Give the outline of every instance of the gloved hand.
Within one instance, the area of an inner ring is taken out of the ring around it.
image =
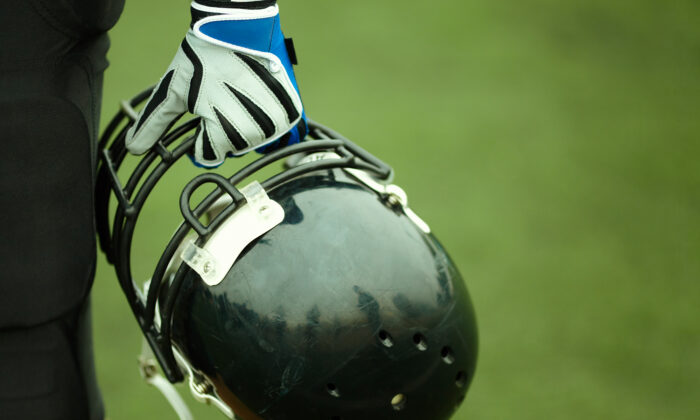
[[[303,109],[286,44],[280,27],[278,6],[272,1],[270,6],[260,9],[234,7],[245,3],[220,3],[226,7],[213,7],[195,2],[191,4],[193,23],[168,69],[125,137],[127,149],[132,153],[141,154],[149,150],[178,117],[187,111],[202,117],[196,137],[194,156],[195,163],[205,167],[219,166],[227,155],[239,156],[253,149],[268,150],[277,139],[280,145],[296,143],[306,135],[306,124]]]

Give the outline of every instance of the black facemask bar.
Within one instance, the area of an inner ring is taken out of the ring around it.
[[[309,121],[308,141],[285,147],[261,157],[227,178],[209,171],[198,175],[187,184],[180,197],[180,208],[184,219],[158,261],[145,297],[134,284],[131,268],[131,247],[137,218],[152,190],[166,172],[184,155],[194,152],[195,130],[200,123],[197,117],[170,129],[140,161],[124,186],[120,181],[117,173],[127,154],[125,143],[126,132],[135,121],[137,113],[134,109],[151,96],[152,88],[142,92],[129,101],[122,101],[121,109],[108,125],[99,142],[99,163],[95,197],[97,228],[101,248],[115,269],[121,287],[148,343],[168,380],[173,383],[183,380],[183,375],[175,360],[171,343],[171,322],[176,297],[189,267],[185,264],[180,264],[159,307],[160,323],[155,322],[156,306],[167,269],[181,243],[190,232],[195,231],[199,237],[194,244],[201,246],[208,235],[216,229],[245,202],[245,196],[235,187],[238,183],[264,168],[287,158],[322,152],[332,152],[339,157],[303,163],[282,171],[262,182],[262,188],[269,191],[286,182],[311,172],[336,168],[357,169],[367,172],[381,183],[389,183],[393,174],[390,167],[336,132],[319,124]],[[233,201],[205,226],[198,220],[222,194],[228,194]],[[217,187],[193,209],[189,205],[192,194],[203,184],[213,184]],[[113,221],[110,227],[109,207],[111,192],[115,195],[118,204]],[[178,141],[182,142],[172,149],[168,147]]]

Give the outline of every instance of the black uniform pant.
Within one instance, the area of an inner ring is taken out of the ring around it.
[[[0,4],[0,268],[0,419],[96,419],[104,416],[96,383],[92,358],[88,296],[94,274],[95,252],[93,193],[96,154],[95,148],[101,97],[102,75],[107,63],[105,56],[109,43],[106,32],[116,21],[123,6],[123,0],[3,0]]]

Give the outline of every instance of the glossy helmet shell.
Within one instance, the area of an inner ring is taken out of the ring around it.
[[[289,181],[267,192],[285,211],[283,222],[247,246],[220,284],[210,287],[191,269],[185,276],[173,309],[172,342],[196,372],[205,376],[223,401],[242,419],[448,419],[462,401],[474,374],[477,352],[477,332],[472,303],[457,268],[434,236],[424,232],[399,209],[394,209],[374,191],[339,169],[315,172]]]

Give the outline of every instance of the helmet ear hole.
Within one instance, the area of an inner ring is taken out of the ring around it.
[[[444,363],[450,365],[454,363],[455,359],[452,349],[448,346],[444,346],[441,350],[441,357]]]
[[[340,397],[340,393],[337,387],[334,383],[329,383],[326,385],[326,389],[328,393],[332,396],[337,398]]]
[[[423,351],[427,350],[428,346],[426,338],[420,333],[417,333],[413,335],[413,341],[416,347],[419,351]]]
[[[466,385],[467,381],[467,377],[465,372],[463,371],[459,371],[456,376],[455,379],[455,383],[457,387],[462,388]]]
[[[398,393],[392,397],[391,402],[392,408],[397,411],[399,411],[405,408],[406,402],[407,399],[405,395],[401,393]]]
[[[393,347],[394,343],[393,339],[391,336],[388,332],[384,330],[380,330],[377,335],[379,340],[381,344],[388,348]]]

